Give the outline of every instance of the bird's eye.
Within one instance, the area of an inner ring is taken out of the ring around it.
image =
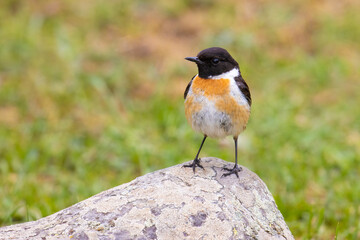
[[[212,61],[213,64],[217,64],[221,61],[217,58],[213,58]]]

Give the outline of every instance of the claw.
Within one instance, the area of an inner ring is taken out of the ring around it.
[[[227,173],[225,173],[221,176],[224,177],[228,176],[234,174],[235,174],[237,178],[239,178],[238,173],[238,172],[242,171],[242,168],[237,165],[235,165],[234,168],[230,169],[225,167],[222,169],[229,172]]]
[[[205,168],[200,164],[200,159],[194,159],[192,163],[187,165],[183,165],[183,167],[190,167],[192,168],[194,173],[195,173],[196,166],[197,167],[199,167],[203,169]]]

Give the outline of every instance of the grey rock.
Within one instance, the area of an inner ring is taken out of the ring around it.
[[[0,228],[0,239],[87,239],[91,240],[104,239],[167,239],[290,239],[294,239],[275,203],[274,199],[264,183],[256,174],[243,167],[237,179],[235,175],[222,178],[222,167],[232,167],[234,163],[229,163],[216,158],[205,158],[201,160],[205,170],[197,169],[195,175],[191,168],[183,168],[181,164],[141,176],[130,182],[103,192],[47,217],[34,221]]]

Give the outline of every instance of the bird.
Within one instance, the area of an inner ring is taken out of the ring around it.
[[[196,57],[185,57],[186,60],[196,63],[198,69],[198,73],[191,80],[187,86],[184,93],[185,115],[188,122],[195,131],[203,134],[203,139],[194,160],[190,164],[182,165],[193,169],[194,175],[196,167],[204,169],[200,161],[199,155],[207,137],[214,138],[223,138],[227,136],[232,136],[235,144],[235,164],[233,168],[222,168],[226,172],[221,176],[224,177],[234,174],[239,178],[238,174],[242,169],[238,164],[238,153],[237,149],[238,145],[238,136],[245,130],[250,116],[252,100],[249,87],[241,75],[239,64],[229,53],[226,49],[218,47],[213,47],[202,50],[198,53]]]

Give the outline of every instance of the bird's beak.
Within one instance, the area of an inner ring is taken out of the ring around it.
[[[194,62],[198,64],[204,63],[197,57],[186,57],[185,59],[189,61]]]

